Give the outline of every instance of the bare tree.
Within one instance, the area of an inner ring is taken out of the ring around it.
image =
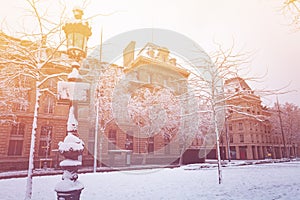
[[[270,109],[271,116],[270,114],[270,120],[273,124],[272,129],[272,134],[280,136],[282,143],[286,143],[284,149],[286,153],[285,153],[284,157],[288,157],[295,156],[296,153],[294,148],[292,151],[291,150],[291,148],[295,147],[295,145],[299,143],[300,127],[300,118],[299,120],[300,113],[300,109],[297,105],[290,103],[286,102],[285,104],[281,105],[277,103],[273,104],[275,105]],[[290,152],[294,153],[293,156]]]
[[[100,69],[98,79],[96,85],[96,93],[95,100],[96,110],[95,133],[94,157],[100,161],[100,168],[102,161],[102,156],[104,137],[104,133],[108,125],[114,120],[112,110],[112,104],[113,92],[116,84],[119,80],[122,74],[122,70],[119,66],[107,63],[100,63]],[[98,131],[100,128],[100,135],[98,135]],[[94,166],[94,172],[96,167],[96,163]],[[98,150],[98,143],[100,148]],[[98,142],[99,139],[99,144]]]
[[[28,172],[25,199],[31,199],[32,193],[32,180],[34,165],[34,156],[37,125],[41,96],[46,93],[55,95],[56,91],[47,87],[47,82],[54,79],[57,80],[62,78],[66,78],[67,73],[63,70],[67,65],[68,59],[63,59],[63,53],[59,51],[65,41],[61,38],[55,36],[59,35],[62,24],[63,16],[59,22],[52,22],[47,16],[47,11],[41,13],[39,9],[39,1],[31,0],[27,0],[29,7],[27,11],[37,24],[36,29],[29,32],[20,32],[20,38],[26,38],[29,40],[21,40],[27,43],[24,46],[22,43],[6,38],[8,44],[9,44],[5,50],[6,54],[1,54],[0,63],[2,66],[6,66],[7,70],[2,70],[2,82],[7,84],[11,82],[16,82],[17,79],[28,79],[30,83],[34,82],[35,98],[34,102],[29,102],[34,104],[33,118],[31,136]],[[59,40],[49,42],[46,39],[55,37]],[[14,69],[14,73],[8,73],[8,71]],[[55,69],[57,70],[48,70],[49,68]]]
[[[27,77],[20,74],[15,74],[15,72],[19,70],[12,70],[19,67],[15,66],[13,67],[5,64],[0,66],[0,107],[1,111],[0,116],[0,124],[5,123],[13,123],[17,120],[14,111],[18,110],[22,110],[26,111],[29,105],[28,98],[28,92],[30,91],[30,87],[28,85],[28,81]],[[2,34],[1,40],[6,41],[0,48],[1,55],[3,56],[5,51],[9,48],[6,42],[8,36]],[[15,77],[7,81],[7,76],[13,76]]]
[[[149,85],[144,85],[144,86],[136,90],[131,96],[128,106],[128,113],[132,122],[138,126],[140,134],[138,138],[148,138],[145,147],[145,156],[143,162],[145,163],[146,156],[148,152],[149,138],[155,136],[153,135],[160,134],[164,138],[170,141],[176,134],[178,132],[180,124],[180,109],[179,102],[174,94],[167,88],[157,86]]]
[[[242,86],[245,85],[241,80],[256,81],[261,77],[253,77],[239,78],[245,71],[249,71],[245,66],[249,61],[250,55],[249,53],[237,52],[234,51],[234,44],[231,48],[224,50],[219,44],[217,50],[210,55],[210,57],[201,57],[203,65],[199,66],[195,66],[191,71],[189,82],[193,89],[195,94],[199,96],[202,101],[206,102],[206,110],[202,110],[201,112],[207,112],[211,119],[211,123],[208,125],[209,129],[204,141],[204,146],[211,143],[216,145],[218,164],[218,171],[219,183],[222,184],[221,156],[220,153],[220,138],[222,130],[224,130],[225,117],[228,117],[228,113],[236,113],[241,116],[246,116],[251,117],[259,121],[264,121],[265,117],[261,114],[247,112],[246,110],[249,109],[252,102],[245,97],[254,95],[254,92],[248,87]],[[264,91],[265,94],[274,94],[276,90]],[[241,103],[236,99],[243,99],[247,103]],[[261,95],[263,91],[259,91]],[[260,99],[256,101],[260,103]]]
[[[283,14],[284,15],[288,18],[290,22],[289,22],[292,26],[296,28],[296,30],[299,30],[300,26],[300,1],[298,0],[285,0],[283,4],[281,9],[280,9]]]

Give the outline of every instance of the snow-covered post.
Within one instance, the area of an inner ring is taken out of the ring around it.
[[[60,161],[60,165],[64,170],[62,180],[56,185],[55,190],[57,193],[58,200],[68,200],[66,199],[79,200],[80,198],[80,194],[84,187],[78,180],[78,176],[77,172],[82,163],[80,158],[84,149],[84,145],[83,141],[79,138],[78,129],[78,122],[75,116],[75,112],[74,105],[76,101],[86,100],[87,96],[86,96],[89,85],[90,84],[77,82],[82,79],[79,73],[78,69],[80,65],[76,61],[72,65],[72,71],[68,77],[68,82],[59,82],[58,84],[59,93],[59,97],[63,99],[68,99],[72,102],[70,108],[69,113],[67,125],[67,135],[64,140],[64,141],[59,143],[59,151],[65,158],[61,163]]]

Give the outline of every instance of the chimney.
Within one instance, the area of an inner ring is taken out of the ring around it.
[[[169,51],[167,48],[163,47],[159,48],[158,49],[158,59],[163,62],[167,62],[168,61]]]
[[[147,52],[148,56],[152,58],[154,58],[154,53],[155,53],[152,47],[150,47]]]
[[[131,41],[123,51],[123,65],[124,67],[128,67],[133,60],[134,60],[134,56],[135,46],[136,42],[135,41]]]
[[[170,64],[177,66],[176,65],[176,58],[173,58],[169,59]]]

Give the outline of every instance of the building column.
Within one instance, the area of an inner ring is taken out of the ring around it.
[[[277,156],[278,159],[279,157],[281,159],[282,158],[282,154],[281,147],[279,146],[275,147],[277,148],[276,154],[279,154],[275,156]]]
[[[266,156],[266,147],[264,146],[262,146],[262,158],[263,160]]]
[[[253,159],[257,160],[258,159],[257,146],[253,145],[252,147],[253,155],[254,156]]]
[[[262,147],[261,146],[257,146],[257,156],[258,154],[257,158],[260,159],[262,158],[262,152],[261,154],[262,150]]]
[[[246,154],[247,160],[251,159],[249,160],[254,159],[253,157],[252,146],[250,145],[248,145],[246,150]]]
[[[239,146],[234,147],[236,148],[236,159],[239,160],[240,159],[240,155]]]
[[[276,147],[272,146],[272,158],[275,159],[276,159],[276,153],[275,148]]]

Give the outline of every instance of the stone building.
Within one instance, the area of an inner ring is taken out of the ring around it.
[[[176,112],[167,109],[175,109],[164,106],[162,102],[151,102],[151,96],[155,94],[150,92],[158,92],[164,90],[170,92],[171,98],[175,98],[180,95],[184,94],[187,90],[187,79],[189,73],[176,65],[176,59],[171,57],[169,50],[151,43],[146,44],[145,47],[138,52],[135,51],[135,43],[131,42],[124,50],[123,61],[124,61],[123,76],[118,82],[116,87],[112,88],[114,93],[114,97],[111,110],[115,112],[113,119],[105,128],[105,135],[102,146],[103,163],[110,162],[110,154],[117,156],[122,153],[130,151],[131,155],[132,163],[139,164],[145,163],[152,164],[171,164],[178,161],[180,155],[179,142],[175,132],[179,125],[174,126],[168,130],[164,129],[152,130],[156,126],[153,124],[145,129],[147,121],[150,122],[148,116],[142,116],[130,118],[128,108],[133,105],[128,105],[131,99],[141,96],[146,91],[151,93],[148,99],[143,99],[149,103],[147,104],[144,102],[145,109],[154,109],[154,106],[161,106],[168,112]]]
[[[283,141],[281,135],[271,133],[271,127],[272,125],[268,119],[270,115],[269,111],[266,107],[262,106],[262,102],[259,96],[255,94],[253,90],[249,86],[243,79],[238,77],[239,78],[233,78],[225,81],[225,93],[230,96],[226,103],[227,116],[226,119],[221,137],[221,155],[223,159],[228,159],[228,151],[227,138],[230,148],[231,159],[254,159],[277,158],[282,158],[284,149]],[[214,157],[214,152],[212,152],[208,157]]]
[[[37,48],[35,43],[29,41],[11,37],[1,33],[0,39],[1,43],[0,50],[7,53],[1,53],[1,61],[0,69],[3,73],[0,74],[8,76],[14,74],[13,79],[3,82],[6,77],[1,77],[1,89],[0,87],[1,100],[0,111],[1,109],[0,138],[0,170],[19,169],[26,169],[28,166],[28,157],[30,149],[30,145],[31,135],[36,87],[36,80],[32,77],[28,75],[21,60],[26,61],[27,57],[22,57],[23,54],[15,51],[23,48],[34,52]],[[52,95],[56,90],[58,78],[49,78],[44,83],[41,89],[48,89],[42,95],[40,101],[39,116],[36,139],[35,164],[38,167],[40,159],[50,159],[54,153],[51,151],[57,148],[57,143],[64,138],[67,118],[68,106],[61,104],[57,104],[56,97]],[[70,72],[70,68],[60,64],[54,65],[49,64],[48,67],[41,69],[41,74],[49,74],[63,72]],[[45,54],[50,53],[50,49],[44,48],[41,53]],[[60,57],[62,53],[58,52],[54,56]],[[51,68],[54,70],[49,70]]]
[[[40,89],[41,93],[39,104],[34,156],[34,164],[35,168],[41,168],[45,163],[49,167],[57,167],[59,158],[57,150],[59,142],[65,139],[70,101],[62,100],[57,98],[58,82],[67,80],[67,76],[71,71],[71,62],[65,52],[57,51],[43,45],[40,49],[36,43],[12,37],[5,34],[1,33],[0,38],[0,51],[6,53],[1,53],[1,62],[0,66],[1,74],[4,76],[0,78],[1,83],[0,94],[0,108],[1,112],[0,117],[0,171],[5,170],[28,169],[28,164],[33,122],[33,117],[36,95],[36,80],[34,76],[29,75],[36,72],[34,70],[30,71],[30,59],[34,58],[38,55],[32,55],[32,58],[26,57],[26,52],[17,52],[16,49],[20,50],[29,50],[28,56],[38,51],[40,59],[46,59],[51,55],[53,62],[49,62],[39,70],[42,82]],[[93,95],[89,93],[89,98],[87,102],[78,102],[78,113],[80,124],[79,130],[86,142],[89,133],[90,121],[89,113],[90,109],[90,103],[93,102]],[[81,72],[87,78],[90,66],[83,64]],[[13,78],[8,81],[5,76]],[[63,74],[58,77],[54,74]],[[87,155],[88,151],[83,154]]]

